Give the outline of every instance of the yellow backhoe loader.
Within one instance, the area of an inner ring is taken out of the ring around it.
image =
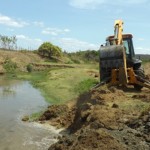
[[[135,58],[134,48],[133,45],[132,38],[132,34],[123,34],[123,21],[121,20],[117,20],[115,21],[114,30],[114,35],[106,37],[106,43],[105,45],[101,45],[100,50],[100,82],[103,83],[107,83],[111,85],[115,85],[124,86],[133,85],[135,89],[140,90],[144,87],[150,88],[150,82],[146,80],[145,76],[144,71],[141,65],[142,61],[138,59]]]

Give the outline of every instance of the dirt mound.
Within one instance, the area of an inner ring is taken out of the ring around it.
[[[120,122],[120,118],[122,114],[122,110],[116,108],[116,107],[113,106],[118,104],[114,104],[115,99],[117,102],[118,98],[125,97],[124,93],[122,91],[113,89],[114,90],[106,88],[108,87],[104,87],[94,90],[93,90],[87,93],[82,94],[77,100],[76,106],[76,110],[74,120],[73,122],[69,128],[72,133],[76,132],[77,131],[83,127],[93,124],[98,121],[99,122],[99,126],[104,127],[108,129],[114,129],[118,128],[121,121]],[[120,116],[117,115],[120,114]]]
[[[97,130],[89,129],[86,128],[86,129],[81,130],[74,135],[64,136],[61,138],[60,139],[58,143],[53,145],[48,149],[51,150],[86,150],[93,150],[91,149],[100,150],[98,149],[103,150],[124,150],[125,148],[113,137],[106,131],[102,129]]]
[[[134,94],[132,98],[139,99],[145,101],[150,102],[150,94],[136,94],[135,96]]]
[[[43,124],[46,120],[47,122],[48,123],[57,127],[58,128],[64,127],[67,128],[73,121],[75,108],[73,106],[70,110],[69,107],[66,105],[52,105],[47,108],[47,109],[42,115],[39,119],[39,122],[40,120]]]
[[[150,74],[147,74],[146,77],[147,80],[150,80]]]
[[[114,149],[118,150],[122,150],[126,149],[131,150],[149,150],[150,144],[150,97],[149,90],[143,88],[143,89],[139,94],[139,91],[135,91],[132,87],[127,89],[119,89],[115,87],[108,87],[105,85],[98,88],[90,90],[90,91],[79,96],[73,104],[68,103],[67,105],[54,105],[49,107],[41,117],[40,120],[41,122],[45,122],[55,126],[59,128],[63,127],[67,129],[62,132],[63,137],[59,138],[58,142],[50,146],[49,150],[79,150],[77,149],[85,150],[85,149],[89,150],[93,149],[98,150],[110,150]]]
[[[150,109],[149,107],[147,111],[146,109],[146,111],[142,113],[140,117],[136,119],[134,119],[128,122],[128,126],[139,131],[143,134],[144,137],[148,138],[148,142],[150,142]]]
[[[45,122],[45,121],[60,128],[61,127],[65,127],[68,134],[63,134],[66,132],[62,132],[63,135],[58,142],[50,146],[49,150],[75,150],[79,149],[83,150],[86,149],[88,150],[93,149],[100,150],[98,149],[107,150],[115,149],[118,150],[122,150],[126,149],[133,150],[149,150],[150,144],[149,138],[150,126],[150,117],[149,112],[150,108],[150,104],[148,100],[149,96],[149,91],[144,89],[141,93],[130,89],[125,92],[115,87],[108,88],[107,86],[103,86],[92,90],[79,96],[75,104],[71,105],[58,105],[50,106],[45,113],[41,116],[40,120]]]

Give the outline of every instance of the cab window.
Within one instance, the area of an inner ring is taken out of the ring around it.
[[[123,45],[124,45],[127,56],[130,52],[129,49],[128,41],[123,41]]]

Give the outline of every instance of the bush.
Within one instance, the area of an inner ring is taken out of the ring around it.
[[[17,68],[17,64],[8,58],[7,57],[3,65],[3,66],[6,71],[7,72],[11,73],[15,72],[16,68]]]
[[[47,57],[51,59],[53,56],[58,57],[60,57],[62,52],[61,48],[52,44],[53,43],[48,42],[44,42],[38,49],[39,54],[44,57]]]
[[[32,64],[28,64],[26,68],[28,72],[32,72],[33,71],[33,67]]]

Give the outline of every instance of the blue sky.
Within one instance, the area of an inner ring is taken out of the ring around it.
[[[6,35],[11,36],[16,35],[18,40],[17,43],[19,47],[30,49],[37,49],[44,41],[49,41],[65,50],[69,52],[73,51],[90,49],[94,49],[98,50],[101,44],[105,42],[105,38],[109,35],[113,34],[113,27],[115,19],[122,19],[124,22],[124,33],[132,33],[134,37],[134,47],[136,53],[150,54],[150,21],[149,17],[150,13],[150,1],[148,0],[85,0],[6,0],[4,1],[0,0],[0,35]]]

